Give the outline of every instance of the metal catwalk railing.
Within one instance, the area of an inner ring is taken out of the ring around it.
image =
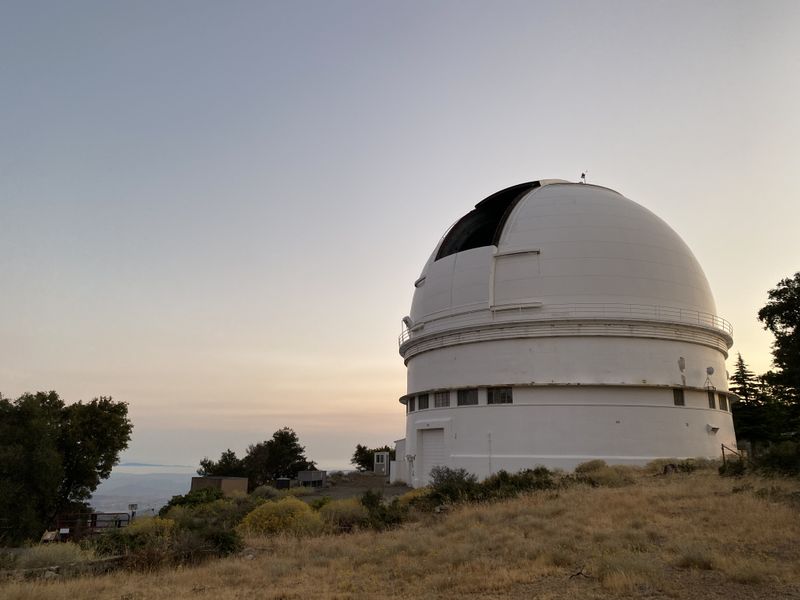
[[[400,345],[415,337],[439,330],[435,327],[440,321],[453,319],[459,326],[478,325],[488,322],[480,317],[481,313],[490,315],[489,322],[499,322],[515,320],[515,316],[532,321],[542,321],[568,319],[602,319],[652,321],[694,325],[717,330],[732,335],[732,326],[728,321],[713,314],[690,309],[648,305],[612,303],[576,303],[568,304],[495,306],[491,308],[472,309],[455,312],[427,319],[419,323],[413,323],[411,328],[405,327],[399,338]]]

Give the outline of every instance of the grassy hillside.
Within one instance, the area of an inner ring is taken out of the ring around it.
[[[706,470],[687,475],[655,476],[641,474],[633,485],[611,488],[576,486],[557,492],[538,492],[513,500],[491,504],[462,506],[444,514],[425,515],[399,529],[385,533],[369,532],[301,539],[265,538],[248,540],[249,549],[237,557],[213,561],[202,566],[145,573],[120,573],[101,577],[49,582],[0,583],[0,597],[9,600],[104,598],[118,600],[239,599],[482,598],[520,598],[584,599],[616,597],[761,599],[800,598],[800,481],[756,478],[727,479]]]

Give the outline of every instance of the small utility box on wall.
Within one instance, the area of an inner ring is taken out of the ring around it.
[[[375,474],[389,475],[389,460],[390,452],[375,452],[374,457],[374,461],[373,470]]]

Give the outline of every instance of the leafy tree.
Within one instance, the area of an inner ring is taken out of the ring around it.
[[[87,403],[79,402],[67,406],[55,391],[23,395],[13,401],[0,397],[0,542],[16,543],[26,539],[37,539],[57,515],[71,509],[82,508],[102,479],[106,479],[130,440],[132,425],[127,416],[127,404],[113,401],[110,397],[99,397]]]
[[[291,428],[283,427],[274,433],[271,439],[264,442],[265,447],[263,451],[259,451],[259,455],[267,455],[262,461],[251,460],[254,467],[259,469],[261,474],[273,479],[280,477],[287,477],[294,478],[299,471],[314,469],[315,463],[306,459],[304,447],[300,445],[298,436]],[[255,456],[257,445],[252,447],[253,451],[250,455]]]
[[[203,476],[217,476],[240,477],[247,477],[243,459],[239,459],[233,450],[228,449],[221,454],[219,461],[214,461],[206,457],[200,461],[200,467],[197,471],[198,475]]]
[[[731,386],[730,390],[736,394],[746,403],[757,403],[761,395],[759,392],[759,381],[755,374],[749,370],[740,353],[739,352],[734,372],[730,377]]]
[[[374,454],[377,452],[390,452],[390,460],[395,460],[395,450],[391,448],[387,445],[382,447],[374,448],[369,448],[358,443],[350,462],[361,472],[370,471],[374,471]]]
[[[243,463],[249,480],[248,486],[251,491],[258,487],[265,485],[272,480],[271,473],[273,469],[270,460],[270,448],[267,441],[249,445]]]
[[[768,292],[768,302],[758,313],[758,319],[764,323],[765,328],[771,331],[775,337],[772,349],[774,369],[764,376],[781,399],[791,402],[800,401],[800,271],[791,278],[782,279],[775,288]]]
[[[247,477],[250,491],[279,477],[295,478],[299,471],[315,468],[315,464],[307,460],[304,447],[300,445],[298,436],[292,429],[285,427],[275,432],[271,439],[255,444],[250,445],[244,458],[239,459],[231,449],[225,450],[217,462],[205,457],[201,462],[197,473],[202,476],[218,476]]]

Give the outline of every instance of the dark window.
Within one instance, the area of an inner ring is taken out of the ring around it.
[[[437,253],[436,260],[463,251],[497,244],[506,220],[516,204],[526,193],[541,185],[536,181],[516,185],[497,192],[477,204],[473,210],[459,220],[447,233]]]
[[[434,408],[449,407],[450,405],[450,393],[451,392],[447,391],[434,392]]]
[[[724,394],[719,394],[719,403],[720,409],[726,411],[728,410],[728,405],[727,398]]]
[[[415,398],[411,396],[408,400],[408,411],[411,412],[415,411]]]
[[[684,393],[684,389],[673,389],[674,405],[679,406],[684,406],[685,404]]]
[[[419,410],[428,409],[429,405],[429,395],[427,394],[421,394],[417,397],[418,399],[418,408]]]
[[[494,388],[488,388],[487,393],[487,400],[488,404],[512,404],[512,387],[496,387]]]
[[[716,394],[712,391],[708,391],[707,393],[708,397],[708,402],[709,408],[714,409],[716,408],[715,395]]]
[[[478,390],[473,388],[474,389],[461,389],[457,391],[457,402],[458,406],[471,405],[478,405]]]

